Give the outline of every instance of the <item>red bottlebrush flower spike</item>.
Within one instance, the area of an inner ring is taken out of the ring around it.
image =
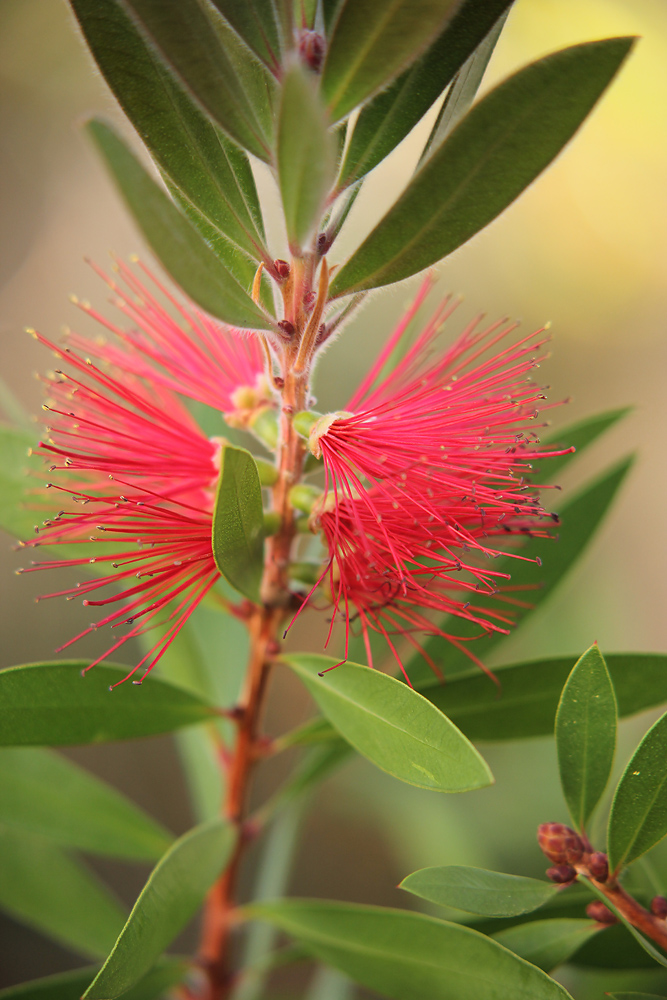
[[[552,520],[524,479],[532,471],[531,460],[561,453],[542,449],[532,428],[543,393],[528,376],[538,366],[545,341],[543,330],[503,347],[516,325],[498,323],[478,332],[478,322],[471,323],[451,348],[438,357],[434,341],[454,307],[447,299],[387,376],[382,373],[402,348],[409,325],[432,283],[428,279],[345,411],[322,417],[310,430],[310,450],[324,461],[326,494],[311,523],[322,531],[330,558],[325,574],[336,613],[343,610],[348,626],[355,606],[370,658],[369,630],[381,632],[400,663],[391,635],[397,633],[419,648],[411,633],[421,630],[439,634],[458,645],[458,638],[435,628],[432,615],[445,613],[476,623],[482,635],[490,631],[507,632],[511,616],[478,604],[480,597],[493,597],[510,575],[482,566],[478,556],[495,557],[506,553],[491,541],[498,536],[526,534],[546,537]]]

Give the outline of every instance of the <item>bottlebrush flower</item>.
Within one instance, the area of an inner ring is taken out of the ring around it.
[[[481,557],[493,558],[505,553],[494,539],[509,535],[547,536],[553,518],[541,507],[536,490],[527,483],[534,459],[560,453],[542,449],[533,429],[544,394],[528,376],[539,364],[545,339],[543,330],[515,342],[507,341],[517,324],[497,323],[478,331],[479,322],[471,323],[449,350],[436,354],[436,339],[455,306],[447,299],[409,348],[406,344],[408,327],[432,284],[428,278],[345,411],[319,418],[310,431],[310,450],[325,463],[324,498],[311,517],[314,530],[320,529],[330,557],[323,575],[334,607],[334,620],[341,611],[346,621],[346,657],[350,622],[356,612],[371,661],[369,631],[380,632],[401,664],[392,636],[399,635],[421,650],[413,632],[437,633],[459,647],[463,640],[433,622],[444,613],[479,625],[479,634],[508,631],[512,615],[479,602],[497,595],[511,575],[486,565]],[[402,350],[404,355],[386,375],[385,369]],[[521,560],[521,551],[507,553]],[[482,667],[473,653],[461,646]]]

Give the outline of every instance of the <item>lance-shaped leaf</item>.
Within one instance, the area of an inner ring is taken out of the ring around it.
[[[93,119],[87,124],[87,129],[106,164],[146,241],[166,269],[185,293],[210,313],[230,323],[243,327],[270,328],[270,322],[187,219],[153,180],[124,142],[111,128],[99,119]]]
[[[98,965],[89,967],[50,976],[26,982],[0,991],[0,1000],[79,1000],[99,969]],[[146,976],[124,995],[123,1000],[153,1000],[184,980],[191,964],[186,958],[169,958],[160,961]]]
[[[489,917],[507,917],[532,912],[553,898],[560,891],[557,885],[535,879],[465,866],[447,866],[421,869],[406,877],[398,886],[419,897],[434,903]]]
[[[575,46],[555,53],[519,71],[481,100],[465,117],[417,173],[404,193],[335,277],[330,291],[333,297],[397,282],[429,266],[459,247],[503,211],[554,158],[577,130],[617,71],[634,41],[630,38],[617,38]]]
[[[249,47],[265,64],[274,73],[279,71],[281,62],[281,52],[291,44],[291,4],[283,2],[276,4],[258,0],[243,0],[243,4],[235,0],[211,0],[214,5]]]
[[[302,679],[320,708],[332,724],[355,749],[379,767],[401,780],[418,787],[447,792],[464,791],[489,785],[494,780],[485,761],[452,722],[419,694],[394,678],[370,668],[346,663],[331,669],[331,658],[306,654],[292,654],[284,659]]]
[[[202,699],[184,690],[153,677],[143,685],[119,684],[128,673],[128,667],[98,665],[82,677],[81,672],[87,661],[57,661],[17,666],[0,671],[0,746],[67,745],[94,743],[155,735],[216,718],[216,710]]]
[[[507,0],[466,0],[457,10],[451,21],[429,49],[413,66],[362,108],[352,134],[341,173],[339,184],[344,187],[364,176],[386,157],[411,130],[434,103],[460,68],[486,36],[502,13],[511,5]]]
[[[321,216],[325,198],[333,182],[335,174],[335,138],[328,125],[328,116],[317,89],[317,76],[296,62],[288,70],[283,83],[281,104],[278,123],[277,156],[278,175],[288,237],[291,246],[298,248],[303,245]]]
[[[567,961],[589,940],[600,931],[602,926],[586,919],[562,918],[556,918],[524,923],[518,926],[497,932],[493,937],[496,941],[546,972]]]
[[[484,997],[510,997],[514,1000],[564,1000],[570,996],[566,990],[541,971],[487,937],[463,926],[406,911],[317,900],[279,900],[246,907],[248,914],[270,921],[297,940],[318,959],[339,969],[355,981],[385,997],[404,1000],[478,1000]]]
[[[322,74],[322,91],[334,120],[343,118],[358,105],[385,86],[425,51],[438,36],[455,12],[460,0],[388,0],[380,4],[372,0],[341,0],[338,6]]]
[[[265,114],[249,95],[230,48],[231,40],[218,31],[197,0],[123,0],[123,5],[147,41],[178,82],[199,104],[202,109],[236,142],[263,160],[269,160],[270,139],[265,130]],[[245,49],[245,59],[251,74],[264,71],[262,65]],[[271,75],[266,72],[267,82]]]
[[[95,876],[56,845],[35,834],[0,826],[0,907],[20,921],[84,955],[98,958],[106,954],[123,925],[125,914],[120,904]]]
[[[219,875],[227,862],[235,840],[234,830],[223,821],[217,819],[190,830],[177,841],[152,872],[110,954],[99,973],[83,995],[91,1000],[109,1000],[119,996],[136,984],[150,969],[156,960],[195,913],[209,888]]]
[[[575,452],[571,452],[551,457],[541,466],[541,470],[547,476],[550,482],[554,482],[554,476],[559,475],[568,464],[604,433],[632,411],[632,407],[623,407],[602,412],[552,432],[542,438],[544,444],[565,448],[575,448]]]
[[[605,661],[598,647],[595,643],[577,661],[565,685],[557,710],[555,728],[561,785],[570,814],[577,829],[583,830],[605,789],[612,767],[616,743],[617,711],[614,689]]]
[[[213,516],[212,539],[213,553],[217,567],[226,579],[241,593],[257,604],[260,600],[259,591],[263,569],[264,519],[260,479],[256,464],[252,456],[247,450],[227,445],[221,451],[221,467]]]
[[[610,871],[616,871],[644,854],[667,835],[667,712],[649,730],[639,745],[621,777],[614,796],[608,827],[608,848]]]
[[[115,789],[57,753],[36,748],[3,748],[0,752],[0,822],[19,830],[28,830],[42,835],[63,845],[91,852],[138,860],[157,860],[173,840],[171,834]]]

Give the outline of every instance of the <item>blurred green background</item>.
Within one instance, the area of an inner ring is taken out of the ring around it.
[[[521,318],[527,330],[553,322],[553,356],[540,372],[554,401],[572,396],[571,404],[553,413],[560,424],[608,408],[634,403],[636,411],[573,466],[562,483],[565,490],[636,447],[640,458],[609,519],[568,583],[522,631],[502,644],[502,661],[546,654],[578,654],[597,638],[603,650],[664,650],[667,646],[664,578],[667,396],[663,387],[667,362],[667,7],[663,0],[517,0],[491,64],[485,88],[526,62],[567,44],[615,34],[640,34],[641,41],[591,119],[552,167],[506,213],[439,268],[439,289],[466,296],[451,324],[452,337],[475,313]],[[107,291],[83,261],[85,255],[106,266],[108,252],[149,256],[77,125],[89,113],[101,111],[120,122],[122,118],[85,50],[64,0],[0,0],[0,347],[2,375],[30,412],[39,413],[40,390],[31,373],[50,367],[50,357],[21,331],[27,324],[54,338],[63,323],[93,331],[66,298],[71,291],[103,308]],[[567,818],[558,787],[553,742],[545,740],[485,749],[498,783],[491,789],[455,798],[433,795],[403,786],[360,762],[345,769],[322,789],[300,842],[293,892],[410,906],[394,886],[408,872],[425,865],[463,863],[539,875],[545,866],[533,838],[537,822]],[[2,666],[44,658],[89,620],[85,610],[55,602],[34,605],[32,596],[51,588],[50,580],[12,575],[20,560],[7,542],[0,551],[3,629]],[[179,833],[193,822],[172,742],[164,740],[72,751],[71,755],[125,790]],[[412,294],[414,281],[377,294],[324,357],[315,386],[319,409],[338,409],[344,402]],[[337,257],[357,244],[409,178],[430,125],[420,127],[373,175],[342,236]],[[0,986],[81,964],[76,957],[3,917],[0,926]],[[667,974],[634,972],[625,977],[565,968],[558,975],[579,1000],[601,998],[606,990],[632,988],[667,993]],[[275,677],[268,728],[276,733],[308,716],[308,700],[290,677]],[[94,862],[130,903],[144,880],[146,871],[120,864]],[[322,622],[304,615],[291,636],[292,645],[322,646]],[[623,724],[618,756],[619,770],[650,720],[646,717]],[[267,220],[276,256],[286,253],[275,218]],[[656,867],[667,891],[667,850],[655,851]],[[276,204],[271,178],[257,174],[263,196]],[[270,772],[257,783],[260,796],[274,778]],[[84,657],[97,649],[93,641],[78,651]],[[293,988],[288,973],[279,988]]]

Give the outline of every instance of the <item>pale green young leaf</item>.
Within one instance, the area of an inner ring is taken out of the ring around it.
[[[53,975],[19,984],[0,991],[0,1000],[78,1000],[97,973],[99,966],[90,967]],[[182,958],[167,958],[159,961],[153,969],[134,987],[123,995],[123,1000],[153,1000],[183,980],[190,967],[190,961]]]
[[[562,918],[555,918],[529,922],[495,933],[493,939],[526,960],[546,972],[570,960],[583,945],[601,930],[603,926],[588,919]]]
[[[241,593],[257,604],[260,600],[259,591],[263,569],[264,524],[261,486],[256,464],[252,456],[247,450],[227,445],[221,451],[221,468],[213,515],[212,539],[213,553],[217,567],[226,579]]]
[[[543,905],[557,894],[559,887],[553,883],[530,878],[463,866],[448,866],[421,869],[404,878],[398,886],[417,896],[434,903],[489,917],[508,917],[531,912]]]

